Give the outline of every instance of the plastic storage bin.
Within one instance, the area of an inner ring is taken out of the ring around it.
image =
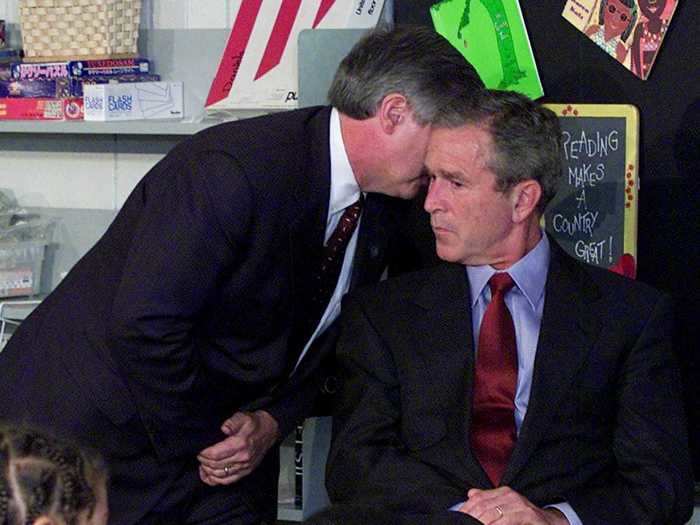
[[[0,298],[35,295],[40,293],[42,266],[47,243],[42,241],[22,241],[18,242],[0,242]]]

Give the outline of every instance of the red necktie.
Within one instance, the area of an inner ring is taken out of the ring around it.
[[[515,332],[513,321],[505,302],[505,295],[515,283],[508,273],[498,273],[493,275],[489,281],[492,297],[483,317],[480,330],[475,370],[472,417],[470,435],[472,450],[495,487],[499,485],[516,440],[516,432],[514,414],[514,403],[517,381],[517,356]]]

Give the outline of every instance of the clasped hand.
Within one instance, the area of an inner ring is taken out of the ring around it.
[[[557,509],[551,508],[542,509],[536,506],[523,496],[509,487],[504,487],[488,490],[472,489],[468,491],[468,499],[458,510],[479,520],[486,525],[494,523],[501,525],[569,525],[568,519]]]
[[[200,463],[199,474],[202,481],[210,486],[231,484],[250,474],[262,460],[267,452],[279,438],[278,422],[267,412],[262,410],[252,412],[238,412],[224,422],[220,428],[227,437],[221,441],[201,451],[197,457]]]

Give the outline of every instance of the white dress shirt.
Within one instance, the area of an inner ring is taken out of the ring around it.
[[[324,243],[328,241],[346,208],[354,203],[360,198],[361,190],[355,178],[346,152],[341,133],[339,113],[336,109],[332,108],[330,118],[330,128],[329,135],[331,174],[330,197],[325,233]],[[361,215],[356,227],[348,243],[337,284],[326,308],[318,324],[299,357],[294,370],[297,368],[313,342],[339,316],[342,296],[348,291],[351,279],[353,263],[362,216]]]

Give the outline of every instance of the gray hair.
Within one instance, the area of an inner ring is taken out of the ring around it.
[[[510,91],[487,90],[480,96],[474,99],[471,113],[462,124],[485,126],[492,139],[493,150],[488,163],[496,177],[498,190],[505,192],[522,181],[536,180],[542,188],[542,196],[537,208],[542,213],[557,191],[562,171],[562,139],[558,118],[554,112],[519,93]]]
[[[394,28],[380,27],[368,33],[356,44],[340,64],[328,93],[329,102],[341,112],[353,118],[361,120],[374,116],[384,97],[392,93],[405,95],[413,111],[416,120],[420,125],[457,126],[464,113],[468,100],[474,93],[483,89],[483,84],[475,69],[448,41],[431,29],[418,26],[398,26]]]

